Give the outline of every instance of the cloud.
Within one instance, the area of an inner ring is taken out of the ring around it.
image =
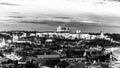
[[[6,17],[15,18],[25,18],[22,16],[8,16]]]
[[[17,13],[17,14],[6,16],[9,18],[5,20],[7,21],[6,22],[10,23],[11,22],[22,23],[26,23],[39,24],[43,24],[51,26],[57,26],[59,24],[70,24],[72,26],[76,27],[76,26],[78,27],[79,25],[94,26],[105,26],[103,27],[108,26],[113,26],[115,27],[120,26],[120,25],[119,21],[120,22],[119,18],[120,18],[119,16],[108,16],[102,15],[88,14],[83,14],[76,16],[67,16],[61,15],[63,16],[55,15],[51,15],[43,14],[39,15],[41,14],[35,15],[22,15]]]
[[[66,19],[72,19],[72,18],[64,16],[62,17],[56,17],[54,18]]]
[[[86,22],[82,21],[78,21],[72,20],[71,22],[71,20],[67,22],[63,20],[64,21],[60,20],[62,21],[58,20],[30,20],[32,21],[28,20],[24,20],[26,21],[21,21],[18,23],[27,23],[38,24],[42,24],[50,26],[56,26],[60,25],[65,24],[71,27],[78,27],[82,25],[83,26],[100,26],[100,24],[96,23],[91,23],[93,22],[89,23],[85,21]]]
[[[120,16],[108,15],[103,15],[89,14],[84,14],[86,15],[81,15],[81,17],[87,19],[91,21],[95,21],[97,23],[101,22],[101,24],[107,25],[110,26],[108,25],[115,26],[120,26],[120,22],[119,24],[120,20]]]
[[[18,6],[18,4],[9,3],[3,2],[1,2],[0,5],[4,5],[13,6]]]
[[[100,24],[100,23],[93,20],[91,20],[87,19],[89,20],[75,17],[72,17],[68,16],[70,17],[66,16],[55,16],[51,15],[53,16],[49,15],[45,15],[33,16],[21,16],[18,15],[14,16],[6,16],[11,18],[12,19],[10,20],[15,22],[16,20],[16,22],[25,23],[30,23],[37,24],[35,23],[40,24],[52,24],[52,25],[60,23],[61,24],[62,22],[62,24],[71,22],[75,22],[80,23],[78,22],[83,23],[87,23],[92,24],[90,23],[96,24],[94,23]]]
[[[0,6],[1,11],[0,14],[0,20],[2,20],[7,23],[13,23],[11,22],[17,23],[24,24],[22,23],[37,24],[42,24],[52,26],[57,26],[59,24],[66,24],[72,27],[79,27],[83,26],[87,28],[87,26],[93,27],[93,26],[97,28],[98,27],[112,27],[120,26],[120,7],[120,3],[116,2],[106,2],[102,3],[96,2],[88,2],[88,0],[84,0],[82,3],[83,0],[12,0],[14,1],[8,0],[0,0],[1,1],[0,5],[3,5],[3,6]],[[15,6],[17,7],[14,7],[4,6],[5,5]],[[21,5],[19,6],[16,5]],[[95,1],[97,0],[93,0]]]

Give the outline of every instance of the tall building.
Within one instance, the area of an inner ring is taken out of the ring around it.
[[[6,45],[5,40],[3,37],[2,40],[0,42],[0,47],[2,47]]]
[[[13,42],[17,42],[18,40],[18,36],[17,35],[13,35],[13,39],[12,40]]]
[[[67,33],[71,31],[70,30],[68,26],[67,28],[65,25],[60,26],[60,24],[57,28],[57,32],[60,32],[65,33],[63,32]]]
[[[81,33],[81,30],[78,29],[77,31],[76,29],[76,33]]]
[[[100,35],[101,36],[99,37],[104,38],[104,34],[101,30]]]

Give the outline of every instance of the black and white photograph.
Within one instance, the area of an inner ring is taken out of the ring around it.
[[[120,68],[120,0],[0,0],[0,68]]]

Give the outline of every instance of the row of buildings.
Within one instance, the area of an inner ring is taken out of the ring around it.
[[[55,35],[56,36],[60,36],[70,39],[76,39],[74,38],[79,39],[92,39],[99,38],[104,39],[102,38],[107,38],[107,36],[105,36],[103,32],[101,32],[97,35],[92,35],[88,33],[82,33],[81,30],[77,29],[79,30],[75,30],[77,31],[74,33],[71,32],[70,28],[65,26],[65,25],[62,26],[58,26],[57,28],[57,32],[39,32],[33,35],[35,36],[36,35],[37,36],[41,36],[39,37],[46,35],[50,35],[48,36],[53,37]],[[32,35],[34,34],[30,34]]]
[[[20,31],[22,32],[16,31],[12,31],[14,32],[10,31],[13,33],[7,32],[1,34],[9,35],[11,38],[12,39],[8,39],[7,42],[30,42],[26,40],[22,41],[24,40],[20,41],[19,38],[30,37],[42,37],[57,38],[72,39],[86,39],[87,40],[99,38],[97,39],[110,39],[106,36],[105,36],[103,32],[101,32],[98,34],[97,35],[93,34],[86,33],[82,33],[81,30],[76,30],[76,32],[74,33],[71,32],[70,28],[65,26],[66,25],[61,25],[63,26],[59,26],[58,25],[57,30],[56,32],[52,31],[38,32],[30,32]],[[5,40],[3,37],[1,40],[0,46],[1,45],[5,44]]]

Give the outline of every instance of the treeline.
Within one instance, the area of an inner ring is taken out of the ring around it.
[[[91,47],[96,47],[96,45],[99,46],[104,47],[108,47],[112,46],[115,47],[120,45],[117,43],[112,42],[108,40],[102,39],[94,39],[96,40],[91,40],[91,41],[86,43],[86,45],[89,45]]]
[[[115,33],[111,34],[107,33],[104,35],[106,35],[116,41],[120,41],[120,34]]]

